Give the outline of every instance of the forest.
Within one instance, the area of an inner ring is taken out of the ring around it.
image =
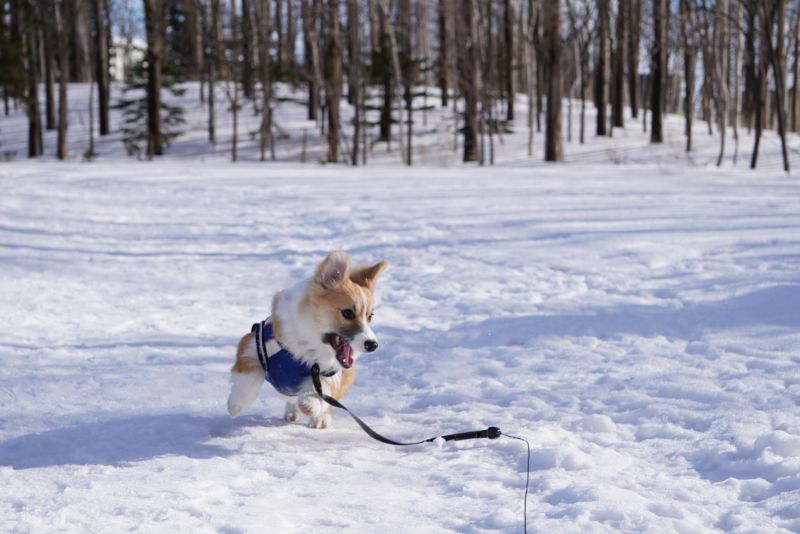
[[[414,133],[421,114],[434,107],[451,108],[462,161],[492,164],[499,136],[520,129],[528,130],[528,156],[533,156],[533,135],[544,135],[544,161],[561,161],[564,157],[564,107],[579,106],[578,142],[585,144],[625,126],[624,116],[640,119],[651,143],[663,143],[664,115],[679,114],[685,122],[685,151],[692,151],[693,122],[704,121],[710,134],[719,136],[719,164],[730,149],[738,152],[739,131],[753,132],[749,166],[757,168],[762,131],[775,130],[780,138],[784,171],[790,171],[787,132],[798,132],[798,59],[800,55],[800,3],[783,0],[98,0],[0,0],[0,87],[3,103],[1,119],[15,109],[25,110],[28,126],[27,157],[36,158],[44,153],[43,130],[57,130],[56,157],[64,160],[69,129],[67,96],[71,83],[91,84],[91,133],[86,156],[91,159],[94,137],[119,132],[129,154],[145,159],[158,158],[181,131],[182,109],[165,101],[164,93],[180,94],[185,83],[199,83],[199,98],[207,110],[207,140],[216,142],[215,119],[222,111],[233,114],[234,133],[231,157],[236,160],[237,116],[247,105],[261,115],[258,133],[261,160],[274,159],[277,132],[272,113],[281,103],[274,88],[285,83],[303,103],[325,141],[327,163],[366,164],[369,151],[378,144],[395,145],[403,164],[414,164]],[[594,106],[596,119],[587,125],[586,106]],[[726,132],[732,131],[735,147],[726,147]],[[112,123],[111,109],[120,110],[118,123]],[[343,118],[342,104],[354,111]],[[223,94],[227,110],[217,109]]]

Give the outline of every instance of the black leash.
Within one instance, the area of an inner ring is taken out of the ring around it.
[[[444,441],[456,441],[485,438],[490,439],[496,439],[503,435],[509,438],[525,442],[527,447],[527,466],[526,485],[524,503],[524,532],[527,533],[527,501],[530,473],[530,444],[523,438],[502,433],[498,427],[490,427],[486,429],[438,436],[414,442],[399,442],[386,437],[378,433],[336,399],[324,393],[322,389],[320,377],[320,368],[318,364],[313,364],[311,371],[312,381],[317,394],[326,402],[332,406],[342,409],[350,415],[366,434],[378,441],[386,444],[398,446],[409,446],[432,442],[440,439]]]

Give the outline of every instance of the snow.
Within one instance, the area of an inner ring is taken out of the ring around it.
[[[229,418],[225,406],[236,341],[268,311],[271,294],[310,273],[329,250],[343,248],[358,262],[390,261],[378,285],[379,304],[373,325],[382,348],[359,363],[359,377],[344,403],[381,433],[403,442],[495,425],[532,443],[527,523],[531,532],[799,532],[800,517],[800,185],[774,168],[751,172],[728,164],[721,169],[660,158],[649,164],[644,150],[631,165],[613,166],[606,158],[544,167],[517,154],[496,166],[398,167],[389,160],[366,168],[301,165],[287,155],[281,163],[225,163],[224,156],[200,158],[176,144],[173,156],[150,164],[121,158],[110,150],[93,163],[14,160],[0,169],[0,531],[17,532],[518,532],[522,530],[526,445],[508,438],[392,448],[369,439],[344,412],[334,413],[333,429],[319,430],[284,422],[282,400],[266,387],[246,416]]]

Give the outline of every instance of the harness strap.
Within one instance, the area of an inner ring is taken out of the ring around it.
[[[255,333],[256,340],[255,340],[258,358],[261,365],[266,373],[268,370],[268,358],[265,352],[263,336],[263,327],[266,321],[261,321],[260,323],[256,323],[251,327],[251,332]]]
[[[317,393],[324,401],[333,406],[342,409],[348,413],[356,422],[369,436],[378,441],[386,444],[400,446],[409,446],[416,445],[441,439],[445,441],[456,441],[481,438],[496,439],[502,435],[500,429],[496,427],[489,427],[484,430],[474,431],[438,436],[414,442],[397,442],[378,433],[336,399],[325,394],[322,389],[320,378],[320,369],[318,364],[313,364],[311,372],[312,380]]]

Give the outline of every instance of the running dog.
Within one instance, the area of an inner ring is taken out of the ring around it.
[[[227,404],[231,416],[239,416],[254,402],[266,378],[278,392],[287,397],[285,419],[291,422],[300,420],[304,416],[310,417],[309,427],[326,428],[331,425],[330,407],[315,392],[311,378],[313,364],[319,365],[323,392],[340,400],[352,385],[356,375],[356,362],[361,354],[374,352],[378,347],[378,341],[370,325],[373,316],[375,283],[388,264],[385,260],[371,266],[351,267],[349,255],[341,251],[333,251],[319,264],[312,278],[277,293],[273,298],[270,318],[252,326],[251,332],[242,337],[238,345],[236,361],[231,370],[231,390]]]

